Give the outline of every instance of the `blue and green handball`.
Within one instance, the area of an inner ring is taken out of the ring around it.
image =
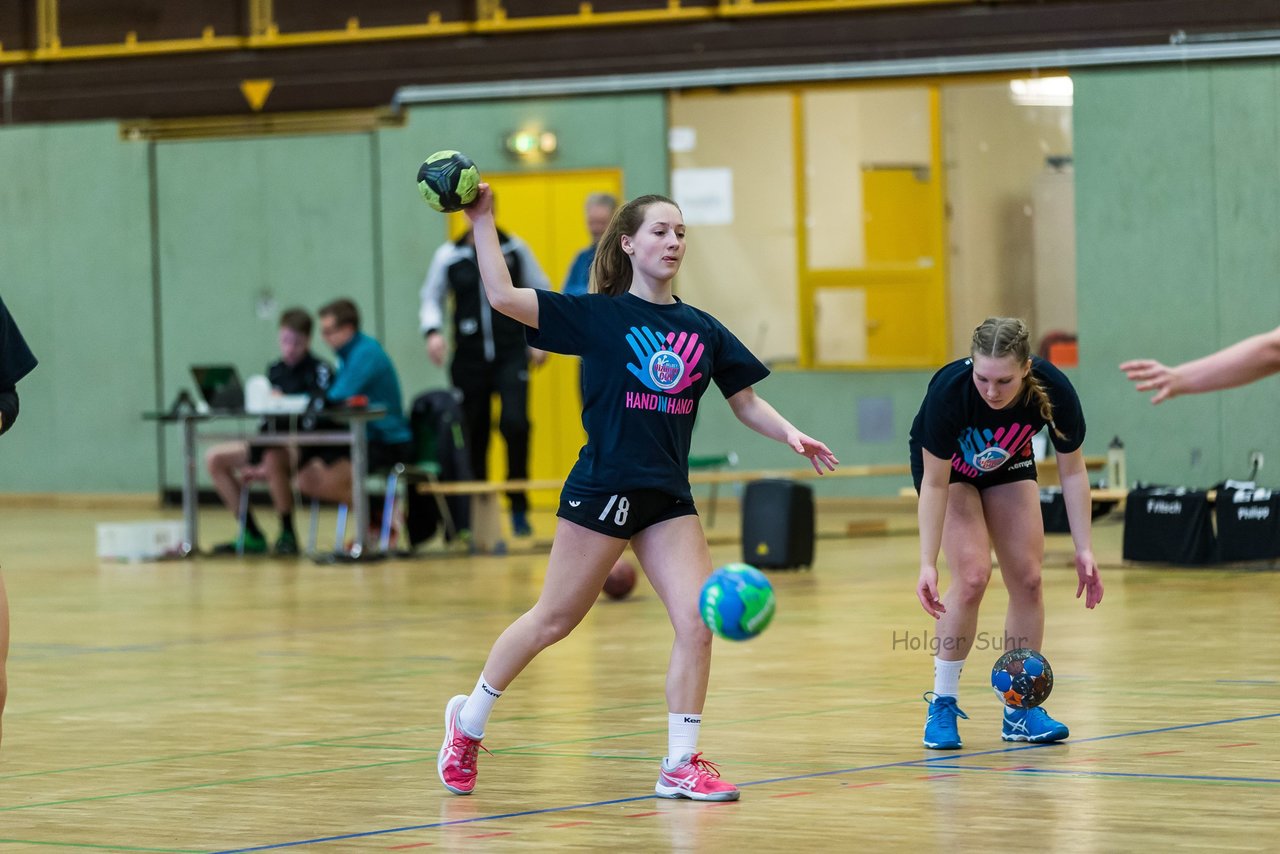
[[[760,634],[770,624],[776,609],[776,600],[772,586],[764,574],[757,569],[744,563],[732,563],[715,570],[702,587],[699,603],[700,613],[707,626],[718,636],[735,641],[747,640]]]
[[[480,178],[478,170],[471,159],[458,151],[442,150],[431,154],[419,168],[417,179],[419,190],[428,205],[439,212],[456,212],[475,201],[479,191]]]

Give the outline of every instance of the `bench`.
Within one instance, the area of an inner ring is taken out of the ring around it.
[[[472,536],[475,549],[481,552],[493,552],[502,542],[497,496],[508,491],[558,490],[563,486],[563,479],[530,479],[522,480],[441,482],[426,472],[418,473],[413,467],[406,467],[404,475],[418,493],[443,498],[447,496],[472,496]],[[872,464],[868,465],[842,465],[834,472],[827,472],[820,476],[811,468],[763,469],[736,469],[690,472],[689,481],[692,486],[748,482],[765,479],[808,480],[895,476],[911,477],[909,464]],[[1105,464],[1105,457],[1085,457],[1086,469],[1100,470]],[[1040,471],[1053,474],[1056,481],[1056,459],[1037,462]],[[1098,493],[1118,493],[1118,498],[1107,495],[1103,499],[1122,500],[1124,490],[1094,490]],[[907,488],[904,493],[914,496],[914,489]]]

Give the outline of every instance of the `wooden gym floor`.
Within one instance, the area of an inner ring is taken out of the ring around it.
[[[94,559],[94,523],[157,515],[133,510],[4,508],[0,552],[13,610],[10,695],[0,759],[0,851],[577,851],[1046,850],[1275,850],[1280,807],[1280,572],[1119,567],[1120,523],[1110,519],[1095,528],[1107,599],[1094,613],[1076,601],[1068,538],[1051,536],[1045,570],[1049,656],[1058,682],[1047,708],[1073,729],[1065,745],[1029,747],[999,741],[999,706],[985,682],[998,650],[975,651],[962,681],[962,751],[930,752],[919,745],[932,664],[920,638],[932,627],[915,602],[916,542],[912,535],[820,540],[813,572],[773,574],[780,604],[774,627],[753,643],[717,643],[701,746],[744,791],[737,804],[711,805],[654,800],[651,789],[665,744],[663,673],[670,641],[663,610],[643,580],[629,601],[599,603],[575,635],[539,658],[499,703],[490,727],[477,794],[461,799],[442,790],[434,767],[445,700],[471,688],[492,637],[535,599],[544,555],[427,559],[323,568],[306,561],[200,559],[182,563],[100,564]],[[999,635],[1005,595],[994,580],[979,629]],[[230,524],[206,512],[205,538],[230,534]],[[735,545],[716,545],[712,555],[721,563],[738,559]]]

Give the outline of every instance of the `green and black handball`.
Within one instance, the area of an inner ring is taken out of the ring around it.
[[[478,170],[471,159],[458,151],[442,150],[431,154],[421,166],[417,174],[418,187],[426,203],[434,209],[443,212],[456,212],[476,200],[479,190],[480,178]]]

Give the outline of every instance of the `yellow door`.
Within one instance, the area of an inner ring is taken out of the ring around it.
[[[573,258],[591,242],[584,218],[585,199],[594,192],[609,192],[621,198],[622,176],[619,169],[510,174],[487,174],[483,177],[495,190],[498,227],[525,240],[555,289],[560,290]],[[578,358],[550,353],[542,367],[530,370],[530,418],[532,425],[530,449],[530,475],[532,479],[564,479],[586,439],[582,426]],[[506,448],[495,426],[489,449],[489,472],[491,481],[506,479]],[[554,507],[559,493],[544,491],[530,495],[534,508]],[[463,214],[452,215],[449,229],[454,238],[468,227]],[[498,423],[495,398],[494,425]]]
[[[930,317],[931,292],[941,285],[933,257],[932,234],[933,191],[928,165],[889,167],[864,167],[863,180],[866,259],[867,268],[915,268],[921,273],[917,282],[904,277],[869,283],[866,289],[867,358],[871,360],[889,361],[910,359],[921,352],[921,330],[938,329],[941,318]]]

